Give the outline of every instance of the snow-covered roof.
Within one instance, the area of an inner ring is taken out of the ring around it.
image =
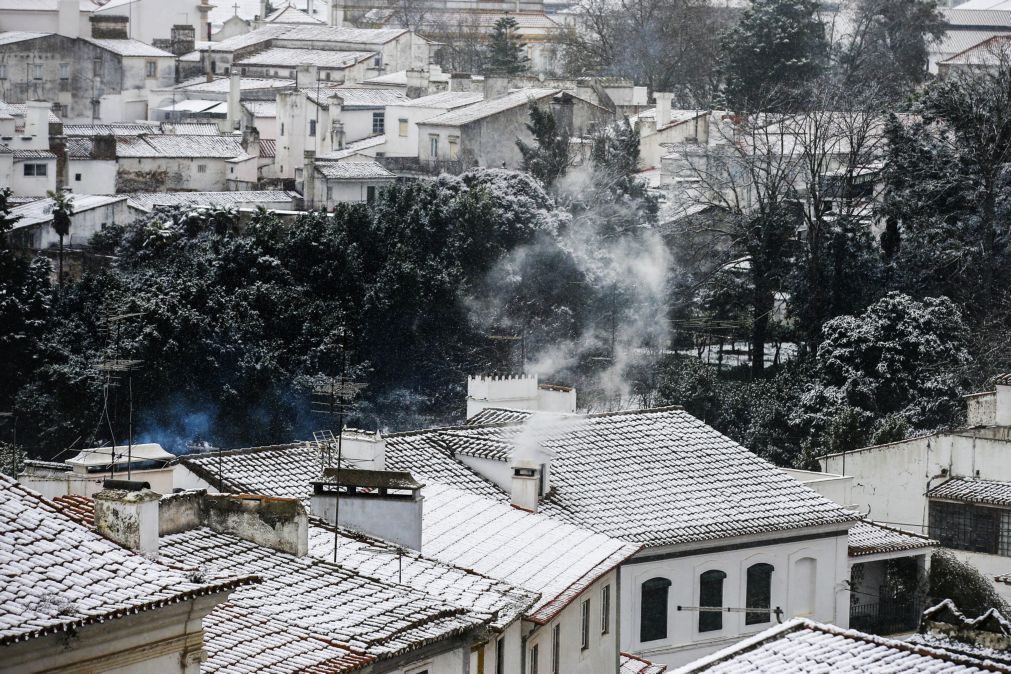
[[[32,160],[55,160],[56,156],[54,153],[48,150],[30,149],[13,149],[14,162]]]
[[[206,112],[220,105],[221,101],[209,99],[182,99],[184,100],[175,101],[157,108],[157,110],[167,112],[201,113]]]
[[[445,91],[409,100],[398,105],[402,107],[409,107],[430,108],[450,110],[480,102],[484,99],[483,93],[475,91],[465,92],[457,92]]]
[[[291,193],[283,191],[228,191],[226,192],[144,192],[132,193],[128,195],[128,205],[133,208],[149,212],[158,206],[175,206],[182,205],[228,207],[252,203],[264,205],[269,204],[280,204],[290,206],[293,198]]]
[[[87,137],[101,135],[136,135],[156,133],[161,133],[160,125],[156,123],[111,123],[63,124],[63,131],[65,136],[78,136]]]
[[[83,40],[100,48],[124,57],[169,58],[174,58],[173,54],[147,44],[138,40],[128,39],[104,39],[82,38]]]
[[[201,665],[201,671],[214,672],[240,671],[246,674],[294,674],[298,672],[325,672],[329,674],[341,674],[358,671],[375,661],[375,657],[359,653],[309,630],[303,629],[265,611],[227,603],[217,607],[202,620],[204,643],[207,658]]]
[[[310,63],[321,68],[331,69],[348,68],[374,56],[376,52],[368,51],[343,51],[319,49],[304,49],[275,47],[261,51],[237,61],[236,66],[273,66],[294,67],[306,63]]]
[[[525,421],[536,412],[505,408],[486,407],[467,419],[466,424],[470,426],[478,426],[502,423],[512,423]]]
[[[6,476],[0,474],[0,578],[0,645],[22,641],[58,632],[69,632],[88,624],[103,622],[203,596],[229,591],[253,581],[250,577],[212,576],[210,581],[193,582],[184,571],[158,563],[118,546],[71,519],[38,494],[18,484]]]
[[[344,149],[316,156],[318,160],[337,160],[349,158],[362,152],[362,151],[381,146],[386,143],[385,135],[378,135],[376,136],[368,137],[345,145]]]
[[[713,674],[808,674],[812,672],[928,672],[932,674],[967,674],[1011,671],[1002,666],[965,656],[802,619],[793,619],[675,670],[673,674],[692,674],[698,672]]]
[[[1011,25],[1011,0],[970,0],[954,7],[940,10],[946,22],[953,25]]]
[[[162,122],[162,129],[163,133],[179,135],[194,135],[217,136],[221,135],[217,125],[212,122]]]
[[[393,180],[396,176],[376,161],[361,160],[357,161],[324,161],[316,163],[315,167],[317,172],[327,180],[333,180],[337,181],[346,180],[351,181],[385,179]]]
[[[848,553],[850,557],[857,557],[880,553],[904,551],[933,547],[940,543],[928,537],[885,526],[868,520],[862,520],[854,524],[848,531]]]
[[[424,489],[424,506],[422,540],[422,555],[475,571],[540,594],[540,598],[526,617],[540,624],[547,623],[584,590],[604,575],[637,552],[639,547],[540,514],[523,511],[510,505],[437,483],[430,483]]]
[[[169,157],[210,158],[226,159],[244,155],[245,151],[238,139],[230,137],[197,135],[191,136],[159,134],[133,137],[117,136],[117,158]]]
[[[619,655],[619,670],[618,674],[664,674],[667,670],[667,665],[662,665],[654,664],[644,659],[622,651]]]
[[[290,41],[323,42],[346,43],[368,45],[388,43],[408,33],[407,29],[397,28],[380,28],[376,29],[343,27],[296,25],[292,25],[276,37],[281,40]]]
[[[1011,482],[956,477],[930,489],[926,494],[928,498],[935,499],[1011,507]]]
[[[8,103],[0,101],[0,113],[5,113],[14,117],[22,125],[27,112],[27,103]],[[48,116],[48,123],[53,124],[61,123],[61,119],[50,109]]]
[[[452,126],[459,126],[474,122],[521,106],[526,106],[532,101],[536,101],[557,95],[560,91],[556,89],[521,89],[501,96],[441,114],[418,123],[419,125]]]
[[[0,32],[0,46],[25,41],[31,40],[52,35],[52,33],[46,33],[23,31],[8,31],[6,32]],[[15,4],[23,2],[23,0],[6,0],[15,2]],[[6,8],[0,3],[0,11]]]
[[[425,557],[420,554],[359,533],[343,529],[336,541],[336,561],[341,567],[384,582],[402,584],[456,606],[480,613],[494,614],[492,627],[502,629],[524,614],[538,600],[538,595],[471,570]],[[321,559],[334,559],[335,543],[333,527],[314,517],[310,522],[309,535],[309,553]]]
[[[1011,45],[1011,33],[993,36],[940,62],[946,65],[999,65]]]
[[[11,215],[21,217],[14,225],[14,230],[50,222],[53,218],[52,214],[54,202],[51,198],[41,198],[13,208]],[[73,207],[74,213],[79,213],[125,201],[126,195],[93,195],[73,194]]]
[[[403,92],[387,88],[371,88],[344,86],[337,87],[307,87],[302,90],[309,99],[319,104],[326,104],[327,100],[334,95],[338,95],[342,100],[342,107],[349,109],[382,108],[391,105],[399,105],[409,100]]]
[[[258,142],[259,148],[259,152],[258,156],[261,158],[272,158],[276,156],[276,140],[272,139],[264,139],[260,138]]]
[[[129,455],[131,461],[153,461],[168,462],[176,460],[176,456],[166,451],[157,443],[134,444],[130,447],[123,445],[112,447],[101,447],[85,449],[66,461],[68,464],[78,466],[106,466],[112,464],[127,464]],[[114,201],[126,199],[125,195],[116,197],[105,197]]]
[[[325,24],[326,22],[319,18],[311,15],[290,5],[286,5],[270,14],[264,19],[265,23],[272,24]]]
[[[228,93],[230,89],[230,79],[226,77],[218,77],[209,82],[204,77],[196,77],[178,84],[175,88],[188,93]],[[294,80],[288,79],[242,77],[239,81],[240,91],[247,91],[273,89],[286,89],[294,87]]]
[[[490,616],[473,614],[462,608],[445,603],[408,586],[382,582],[311,556],[299,557],[257,545],[236,536],[215,532],[205,527],[161,537],[159,548],[160,557],[175,563],[204,568],[212,572],[251,574],[263,580],[260,584],[240,589],[231,595],[230,603],[236,607],[273,618],[282,624],[346,646],[354,651],[378,658],[387,658],[465,633],[488,623]],[[253,650],[266,644],[242,644]]]
[[[556,424],[543,421],[553,415],[539,414],[532,433],[522,424],[462,427],[429,431],[425,443],[417,443],[422,454],[473,452],[487,458],[506,460],[520,438],[531,438],[554,456],[551,466],[552,491],[541,501],[542,512],[607,535],[652,547],[824,525],[846,525],[858,519],[856,514],[827,499],[681,409],[670,407],[584,416],[556,415]],[[402,463],[399,468],[426,476],[423,460]],[[396,434],[388,437],[388,454],[400,441]],[[445,476],[433,478],[460,486]]]

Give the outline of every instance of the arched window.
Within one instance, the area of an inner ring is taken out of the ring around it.
[[[806,557],[797,560],[794,564],[793,575],[790,584],[793,589],[793,600],[792,613],[796,616],[809,616],[815,614],[815,602],[817,566],[817,562],[814,558]]]
[[[700,575],[700,607],[723,608],[723,582],[726,577],[726,573],[718,570],[709,570]],[[700,610],[698,623],[700,632],[717,631],[723,629],[722,612]]]
[[[644,642],[666,638],[667,634],[668,602],[668,593],[672,582],[668,579],[659,577],[650,579],[641,584],[640,642]]]
[[[746,589],[746,607],[759,609],[771,609],[771,580],[774,567],[766,563],[757,563],[747,568]],[[772,616],[770,612],[757,611],[746,613],[745,625],[760,624],[771,622]]]

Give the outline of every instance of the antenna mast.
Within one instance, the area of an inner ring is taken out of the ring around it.
[[[115,475],[116,446],[114,429],[108,406],[109,391],[119,386],[124,375],[127,379],[128,401],[127,440],[127,478],[132,479],[132,439],[133,435],[132,418],[133,407],[132,390],[132,377],[135,370],[139,369],[143,361],[139,360],[120,358],[120,350],[123,322],[129,319],[142,316],[143,312],[126,313],[118,314],[109,309],[102,320],[102,327],[107,339],[107,357],[97,363],[96,369],[105,375],[105,382],[103,386],[103,413],[109,425],[112,446],[111,452],[110,475]]]

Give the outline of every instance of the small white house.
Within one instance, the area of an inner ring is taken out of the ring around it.
[[[306,171],[314,166],[312,189],[305,188],[305,209],[318,208],[322,206],[329,209],[341,202],[363,202],[372,203],[383,188],[388,186],[396,180],[396,176],[374,160],[354,157],[346,160],[336,161],[319,161],[312,164],[307,162]]]
[[[48,192],[56,189],[57,181],[57,166],[56,155],[47,150],[13,150],[13,158],[12,179],[10,185],[15,196],[43,196]]]
[[[449,111],[477,103],[483,100],[483,93],[478,91],[456,92],[448,91],[430,95],[396,104],[387,107],[385,124],[387,141],[386,155],[392,157],[419,157],[419,145],[418,124],[423,121]]]

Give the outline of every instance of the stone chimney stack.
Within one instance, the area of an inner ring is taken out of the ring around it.
[[[535,462],[523,459],[519,459],[512,462],[511,501],[514,506],[530,512],[537,512],[541,488],[541,466]]]
[[[660,129],[670,123],[671,119],[671,115],[673,94],[671,93],[657,92],[653,94],[656,102],[656,111],[655,116],[656,124],[656,128]]]
[[[49,113],[51,109],[51,103],[43,101],[26,101],[25,135],[33,137],[37,146],[43,147],[42,143],[44,142],[44,147],[49,147]]]
[[[449,91],[456,92],[468,92],[472,91],[473,84],[473,80],[470,73],[453,73],[450,75],[449,86]]]
[[[312,210],[316,207],[315,190],[315,151],[311,150],[304,150],[303,180],[303,198],[305,210]]]
[[[233,68],[230,72],[228,100],[227,101],[227,123],[230,131],[239,128],[241,117],[241,76],[238,70]]]
[[[334,524],[394,543],[417,551],[421,550],[422,541],[423,485],[406,472],[327,468],[320,480],[312,481],[311,514]],[[339,500],[339,522],[337,517]]]
[[[91,28],[92,37],[95,39],[129,39],[129,18],[125,16],[115,15],[92,15],[89,20]]]
[[[138,491],[129,491],[121,489],[105,489],[94,496],[95,518],[95,526],[100,534],[129,549],[148,555],[157,554],[159,535],[159,503],[161,496],[149,489],[142,489]]]
[[[503,95],[508,93],[510,83],[509,78],[498,75],[485,75],[483,86],[484,97],[486,101]]]
[[[301,64],[296,67],[296,88],[303,88],[307,89],[316,87],[318,76],[318,66],[309,64]]]
[[[79,0],[59,0],[58,7],[58,34],[70,38],[76,38],[80,37],[80,4]],[[31,7],[27,6],[23,7],[27,9]]]
[[[428,94],[430,73],[426,66],[425,68],[414,68],[406,70],[406,79],[407,83],[406,94],[408,98],[419,98]]]

